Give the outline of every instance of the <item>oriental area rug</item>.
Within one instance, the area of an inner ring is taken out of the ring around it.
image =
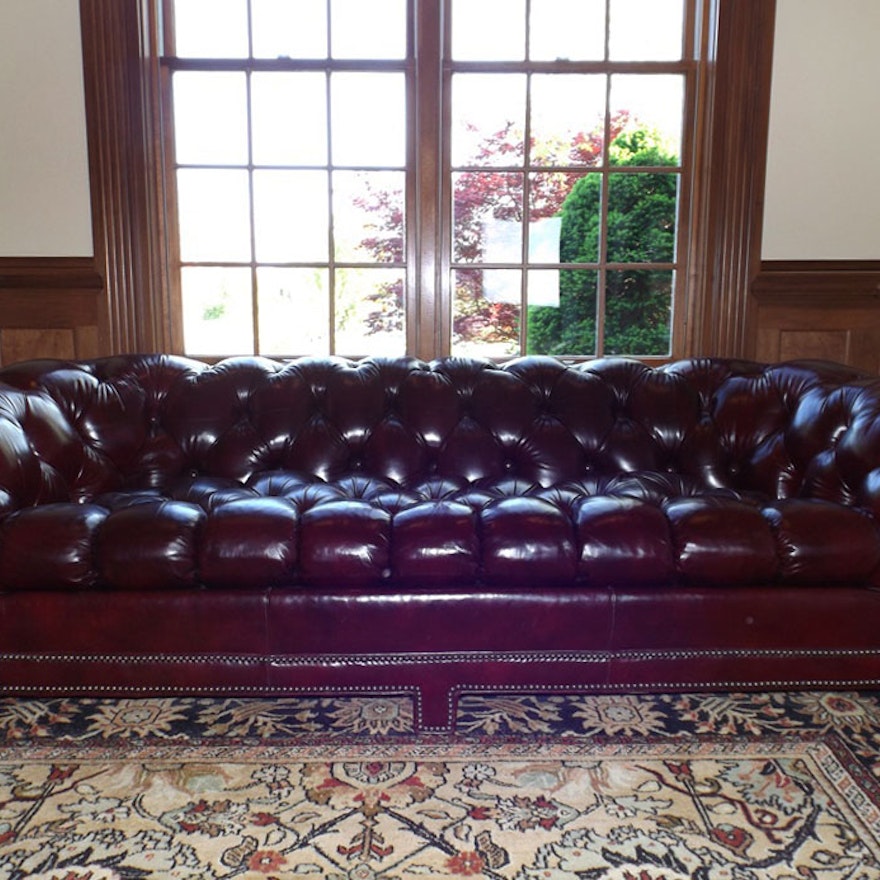
[[[880,694],[806,693],[627,696],[567,695],[475,695],[462,697],[453,735],[413,733],[411,704],[404,698],[53,700],[0,700],[0,879],[113,880],[124,878],[398,880],[438,877],[516,878],[529,880],[880,880]]]

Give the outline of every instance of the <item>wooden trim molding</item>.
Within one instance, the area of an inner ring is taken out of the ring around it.
[[[12,289],[51,289],[80,288],[100,290],[102,286],[101,275],[96,271],[93,257],[0,257],[0,290],[5,291]],[[2,319],[6,320],[8,316],[4,315]]]
[[[155,167],[156,151],[153,146],[153,121],[149,91],[154,86],[149,71],[154,53],[149,47],[154,33],[149,3],[144,0],[80,0],[80,5],[94,241],[97,266],[104,279],[106,291],[105,311],[111,353],[169,350],[162,257],[162,219],[156,207],[159,196]]]
[[[705,135],[709,185],[700,211],[702,262],[693,308],[689,355],[741,356],[748,350],[751,284],[759,272],[766,158],[776,5],[775,0],[719,0],[714,24],[714,74],[708,98],[711,118]]]
[[[861,302],[874,302],[880,299],[880,261],[764,261],[752,285],[752,292],[757,304],[787,304],[798,307],[791,299],[796,296],[802,306],[805,298],[813,306],[823,306],[827,308],[837,308]]]

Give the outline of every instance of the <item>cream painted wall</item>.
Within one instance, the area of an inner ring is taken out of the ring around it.
[[[831,259],[880,260],[880,50],[880,2],[876,0],[777,0],[777,22],[775,39],[762,252],[763,259]]]
[[[0,0],[0,256],[89,256],[93,254],[78,0]]]

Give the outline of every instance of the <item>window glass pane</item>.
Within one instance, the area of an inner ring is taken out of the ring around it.
[[[312,59],[327,57],[327,29],[326,0],[298,0],[294,4],[288,0],[252,0],[253,55],[259,58],[279,58]]]
[[[333,180],[334,249],[337,260],[348,262],[404,262],[404,196],[405,172],[334,172]]]
[[[683,0],[610,0],[610,13],[609,56],[611,60],[620,61],[637,60],[648,61],[681,59],[683,47]]]
[[[253,176],[255,227],[255,247],[257,260],[265,262],[299,262],[326,261],[328,257],[328,184],[326,172],[320,171],[255,171]]]
[[[247,262],[251,259],[250,236],[250,201],[247,172],[243,170],[180,169],[177,176],[181,259],[185,262],[213,261],[234,262]]]
[[[288,268],[260,267],[257,271],[260,352],[269,355],[324,354],[329,353],[329,293],[328,270],[323,268]]]
[[[615,157],[613,148],[610,162],[617,164],[676,164],[680,161],[683,115],[684,77],[677,75],[626,75],[611,76],[611,88],[612,144],[619,147],[618,139],[627,136],[634,130],[647,131],[651,133],[650,141],[658,147],[665,158],[662,162],[622,160],[620,156]],[[633,153],[629,147],[626,152]]]
[[[350,269],[341,269],[336,272],[336,306],[335,310],[336,352],[342,355],[398,356],[405,353],[405,332],[403,302],[405,272],[398,269]]]
[[[454,60],[500,60],[515,61],[525,59],[525,0],[452,0],[452,56]]]
[[[670,336],[674,272],[669,271],[628,270],[607,272],[606,288],[605,351],[609,354],[645,356],[667,356],[670,352]]]
[[[210,267],[183,267],[181,274],[181,291],[183,310],[184,345],[187,352],[206,356],[253,352],[253,323],[251,289],[251,273],[249,268]]]
[[[523,204],[523,175],[518,173],[471,171],[453,174],[453,259],[457,262],[521,262]]]
[[[176,161],[180,164],[194,164],[205,165],[232,164],[245,165],[248,159],[246,82],[244,73],[216,72],[176,72],[173,77],[174,126]]]
[[[326,166],[328,159],[326,117],[326,78],[323,73],[303,72],[273,72],[252,74],[252,127],[253,161],[259,165],[311,165]]]
[[[529,57],[533,60],[544,61],[569,60],[600,60],[604,58],[605,44],[605,0],[542,0],[531,4],[529,29],[530,35]]]
[[[510,357],[520,352],[521,294],[522,272],[517,269],[484,270],[467,269],[453,271],[454,305],[453,310],[452,353],[459,356],[476,355],[490,357]],[[514,298],[512,291],[518,292]]]
[[[612,174],[609,179],[608,202],[608,261],[613,263],[652,262],[672,262],[674,258],[678,176],[674,174]]]
[[[220,58],[243,58],[248,56],[248,35],[247,0],[174,0],[174,25],[176,54],[181,57]]]
[[[555,262],[570,263],[594,263],[598,261],[601,217],[600,211],[602,182],[599,173],[581,176],[565,172],[541,173],[531,175],[530,200],[529,261],[539,263]]]
[[[405,80],[403,74],[389,73],[334,73],[331,78],[332,160],[335,165],[363,167],[376,166],[404,167],[406,152],[406,123]]]
[[[529,239],[528,244],[528,259],[530,263],[558,263],[560,258],[560,244],[561,218],[554,216],[533,220],[529,223],[528,230]]]
[[[560,300],[560,269],[530,269],[526,274],[527,287],[526,294],[530,316],[532,307],[543,307],[558,308]]]
[[[457,166],[468,165],[515,166],[522,165],[524,153],[523,141],[525,124],[526,77],[519,74],[455,74],[452,79],[452,165]]]
[[[504,219],[486,214],[483,218],[480,225],[480,231],[482,243],[482,261],[489,263],[520,263],[522,258],[522,241],[523,231],[522,222],[518,219]]]
[[[531,163],[535,165],[595,165],[603,162],[602,149],[604,134],[607,76],[601,75],[534,75],[531,80]]]
[[[596,354],[596,320],[598,275],[596,271],[563,269],[558,271],[546,270],[531,270],[528,274],[528,303],[527,353],[540,354],[560,356],[590,356]]]
[[[332,0],[331,7],[332,57],[342,59],[403,59],[406,55],[407,36],[406,31],[407,19],[406,0]]]

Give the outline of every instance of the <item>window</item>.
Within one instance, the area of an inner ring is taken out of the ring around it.
[[[692,13],[681,0],[520,0],[513,2],[454,0],[451,7],[451,41],[445,71],[450,112],[449,179],[452,210],[450,238],[453,352],[507,357],[523,353],[583,356],[605,353],[663,357],[671,355],[673,318],[678,300],[676,246],[682,176],[682,134],[692,41],[685,39]]]
[[[407,184],[407,87],[413,68],[406,0],[312,0],[294,3],[269,0],[172,0],[167,7],[171,110],[174,173],[167,185],[175,193],[181,311],[186,350],[206,356],[251,351],[273,355],[337,352],[348,354],[402,354],[406,347],[403,301],[408,267],[403,245]],[[392,217],[391,230],[377,227],[376,216]]]
[[[466,354],[506,358],[527,352],[577,358],[614,353],[661,359],[680,354],[692,227],[689,206],[694,188],[700,0],[237,0],[155,0],[161,3],[165,198],[172,311],[187,354],[206,357],[251,352],[281,357],[303,354]]]

